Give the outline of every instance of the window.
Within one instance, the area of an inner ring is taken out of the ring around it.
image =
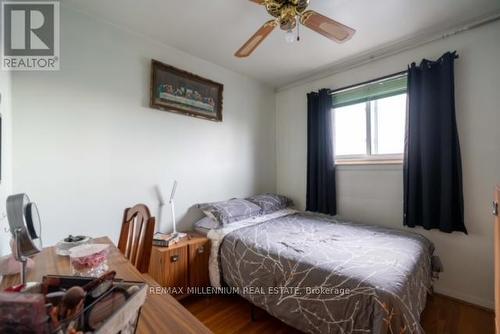
[[[332,96],[333,100],[332,118],[334,133],[335,159],[341,163],[372,161],[390,161],[401,162],[404,149],[405,126],[406,116],[407,78],[405,74],[379,80],[334,92]]]

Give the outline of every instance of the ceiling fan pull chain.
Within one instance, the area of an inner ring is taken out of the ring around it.
[[[301,41],[300,40],[300,24],[299,15],[297,15],[296,18],[297,34],[297,42]]]

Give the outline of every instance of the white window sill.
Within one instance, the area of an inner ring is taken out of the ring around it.
[[[340,159],[335,161],[336,166],[343,166],[348,165],[346,166],[367,165],[401,165],[403,164],[403,160],[399,159]]]

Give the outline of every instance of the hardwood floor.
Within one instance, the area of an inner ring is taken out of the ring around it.
[[[209,298],[203,297],[191,296],[183,300],[182,304],[206,326],[216,334],[229,334],[238,333],[261,334],[295,334],[301,333],[269,315],[264,311],[257,308],[255,321],[251,321],[250,316],[251,304],[239,296],[218,295]],[[427,306],[422,315],[422,324],[427,334],[494,334],[494,312],[437,294],[436,294],[428,298]]]
[[[437,294],[429,298],[426,308],[423,313],[421,322],[427,334],[477,334],[481,333],[488,334],[495,334],[495,328],[494,320],[495,316],[493,311],[441,295]]]

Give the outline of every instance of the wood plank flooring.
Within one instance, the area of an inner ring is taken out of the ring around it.
[[[301,333],[269,315],[265,311],[258,309],[255,321],[251,321],[250,316],[251,304],[239,296],[216,295],[209,298],[205,297],[191,296],[183,300],[182,304],[206,326],[216,334],[234,334],[238,333],[259,334],[297,334]],[[427,334],[494,334],[494,312],[441,295],[436,294],[428,298],[427,306],[422,315],[422,324]]]

